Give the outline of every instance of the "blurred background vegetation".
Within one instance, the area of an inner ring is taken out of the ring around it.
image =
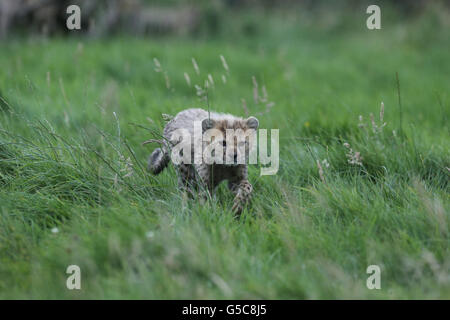
[[[287,23],[300,23],[304,25],[315,25],[327,30],[336,30],[351,27],[366,20],[365,9],[375,1],[340,0],[342,1],[311,0],[103,0],[0,0],[0,35],[6,37],[18,34],[62,35],[70,32],[64,27],[67,17],[66,8],[72,4],[80,5],[82,15],[82,33],[96,37],[121,33],[154,37],[169,34],[214,37],[227,35],[232,37],[239,36],[253,36],[259,33],[269,32],[273,25],[270,18],[277,17]],[[448,28],[450,24],[449,13],[450,1],[404,0],[400,1],[388,0],[380,0],[375,3],[383,7],[382,15],[398,14],[399,20],[419,18],[427,15],[427,25],[438,25]]]

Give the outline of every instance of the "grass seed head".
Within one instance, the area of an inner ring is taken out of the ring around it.
[[[186,72],[184,72],[184,77],[189,87],[190,85],[191,87],[191,81],[188,73]]]
[[[154,67],[155,72],[161,72],[162,70],[161,65],[158,59],[156,58],[153,59],[155,67],[155,69]]]
[[[227,63],[223,55],[220,55],[220,58],[222,62],[222,64],[224,68],[228,75],[229,71],[229,68]]]
[[[200,73],[199,67],[195,59],[196,58],[192,58],[192,63],[195,71],[198,76]]]

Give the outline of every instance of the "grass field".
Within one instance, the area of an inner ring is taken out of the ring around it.
[[[165,37],[148,39],[119,36],[98,40],[83,38],[14,38],[0,44],[0,240],[0,298],[87,299],[245,298],[336,299],[450,298],[449,203],[450,152],[449,131],[450,38],[448,28],[428,16],[412,20],[385,14],[381,31],[367,31],[364,14],[350,22],[330,26],[322,21],[298,22],[295,17],[263,17],[255,15],[246,18],[244,27],[237,22],[215,37]],[[243,98],[250,114],[258,116],[261,128],[280,129],[280,168],[275,176],[259,176],[259,166],[250,167],[250,180],[254,186],[254,200],[239,219],[231,213],[232,195],[221,185],[214,199],[203,205],[183,197],[177,187],[174,167],[154,178],[145,171],[147,157],[156,145],[140,145],[155,130],[163,130],[162,112],[173,115],[187,107],[207,107],[197,95],[193,84],[202,85],[210,73],[215,87],[208,90],[211,109],[244,116]],[[82,291],[66,289],[66,267],[73,264],[80,266]],[[381,290],[369,290],[366,286],[368,265],[381,266]],[[252,76],[275,105],[266,113],[264,103],[254,103]],[[219,55],[225,56],[230,72],[225,71]],[[162,72],[155,72],[154,57],[161,63]],[[197,61],[201,74],[194,72],[192,57]],[[380,121],[380,102],[384,102],[384,120]],[[350,163],[349,148],[356,163]],[[183,73],[190,75],[190,87]],[[354,157],[359,151],[362,161]]]

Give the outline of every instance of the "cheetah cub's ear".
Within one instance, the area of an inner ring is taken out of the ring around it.
[[[246,121],[247,127],[251,129],[255,129],[256,130],[259,126],[259,122],[256,118],[252,116],[253,117],[249,117]]]
[[[207,118],[203,120],[202,121],[202,131],[204,132],[209,129],[213,128],[215,125],[215,121],[213,119],[209,119]]]

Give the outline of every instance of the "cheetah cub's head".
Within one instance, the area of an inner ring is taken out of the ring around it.
[[[221,164],[229,166],[235,166],[248,163],[250,152],[256,149],[256,131],[259,125],[259,121],[254,117],[250,117],[246,119],[231,117],[226,117],[218,119],[203,119],[202,124],[204,146],[204,157],[209,158],[208,164]]]

